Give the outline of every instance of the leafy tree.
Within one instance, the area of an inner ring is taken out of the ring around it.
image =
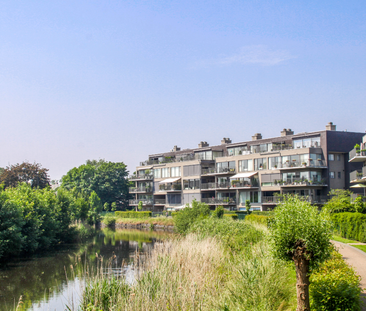
[[[84,193],[84,195],[89,196],[94,190],[101,200],[103,207],[107,202],[109,207],[115,201],[117,210],[120,210],[128,206],[129,195],[128,190],[129,183],[127,177],[128,172],[126,169],[126,165],[122,162],[108,162],[104,160],[88,160],[86,163],[76,168],[71,169],[67,174],[62,177],[62,182],[61,187],[70,190],[72,190],[77,193]]]
[[[310,310],[309,299],[309,273],[310,269],[329,257],[331,248],[330,246],[331,228],[329,214],[326,212],[319,212],[317,208],[309,203],[300,199],[296,196],[289,196],[284,196],[284,201],[275,208],[274,213],[274,220],[271,226],[271,233],[274,253],[280,258],[286,260],[293,261],[295,265],[297,280],[297,311]]]
[[[329,194],[330,198],[325,206],[325,207],[330,213],[345,212],[354,212],[354,207],[351,202],[351,196],[352,192],[348,190],[338,189],[332,189]]]
[[[90,208],[88,214],[88,223],[92,225],[97,223],[100,219],[100,215],[98,215],[102,212],[103,208],[102,202],[95,191],[93,191],[90,196],[89,198],[89,202]]]
[[[191,208],[188,203],[185,208],[180,211],[174,218],[174,220],[175,226],[178,232],[182,234],[185,234],[192,224],[199,219],[202,219],[207,217],[210,215],[210,211],[209,207],[206,203],[200,202],[193,200],[191,204]]]
[[[354,208],[354,211],[357,213],[366,213],[366,207],[364,201],[363,203],[364,197],[360,195],[356,197],[353,204]]]
[[[140,212],[143,208],[143,202],[141,201],[139,201],[137,208]]]
[[[48,169],[41,167],[41,164],[37,163],[32,164],[27,162],[24,162],[20,164],[13,165],[6,167],[0,175],[0,184],[4,182],[5,188],[10,187],[17,187],[18,183],[25,182],[31,185],[32,188],[44,188],[50,185],[50,179],[48,175]]]

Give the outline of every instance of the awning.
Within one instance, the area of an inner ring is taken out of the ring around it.
[[[166,179],[162,181],[159,182],[159,184],[166,183],[172,183],[177,181],[181,179],[181,177],[176,177],[178,178],[172,178]]]
[[[232,179],[247,178],[248,178],[252,176],[253,176],[259,172],[247,172],[245,173],[239,173],[229,178]]]
[[[153,166],[145,166],[138,168],[138,170],[144,170],[153,168]]]

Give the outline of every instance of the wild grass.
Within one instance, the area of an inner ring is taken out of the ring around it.
[[[348,244],[349,243],[357,243],[358,241],[347,239],[341,237],[337,235],[333,235],[332,238],[332,240]]]
[[[364,252],[366,252],[366,245],[352,245],[352,246],[357,248]]]
[[[235,222],[231,220],[213,220],[217,225],[210,223],[210,228],[205,234],[193,233],[155,244],[154,250],[148,254],[136,254],[134,264],[136,280],[131,286],[120,276],[107,276],[101,268],[96,277],[87,277],[86,286],[81,306],[82,310],[200,310],[292,310],[295,293],[295,280],[291,268],[282,262],[272,257],[266,240],[263,236],[263,231],[257,230],[253,227],[244,227],[251,232],[246,235],[252,242],[246,242],[247,248],[236,247],[234,251],[227,245],[226,234],[216,234],[220,232],[226,232],[227,221]],[[216,237],[207,233],[214,228]],[[230,233],[235,234],[235,230]]]

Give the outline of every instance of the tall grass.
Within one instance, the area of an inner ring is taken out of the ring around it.
[[[294,279],[287,266],[272,257],[263,234],[265,230],[261,231],[251,227],[245,227],[252,232],[247,237],[246,248],[235,247],[235,257],[232,249],[227,244],[226,234],[218,234],[218,231],[224,231],[225,225],[229,220],[211,220],[217,224],[215,237],[209,234],[196,233],[155,244],[155,248],[151,253],[142,255],[137,252],[134,266],[136,278],[135,282],[129,285],[121,276],[108,276],[101,267],[96,277],[87,278],[86,287],[81,306],[82,310],[231,310],[287,310],[291,305],[294,294],[289,288],[294,287]],[[210,223],[210,230],[214,229],[215,224]],[[243,239],[236,242],[243,243]]]

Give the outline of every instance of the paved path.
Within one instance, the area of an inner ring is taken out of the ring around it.
[[[361,276],[361,280],[360,284],[363,290],[363,294],[362,294],[364,302],[366,303],[366,253],[356,248],[346,244],[335,241],[331,242],[337,247],[339,252],[343,257],[346,262],[352,266],[353,266],[357,273]],[[366,306],[363,306],[362,311],[366,311]]]

